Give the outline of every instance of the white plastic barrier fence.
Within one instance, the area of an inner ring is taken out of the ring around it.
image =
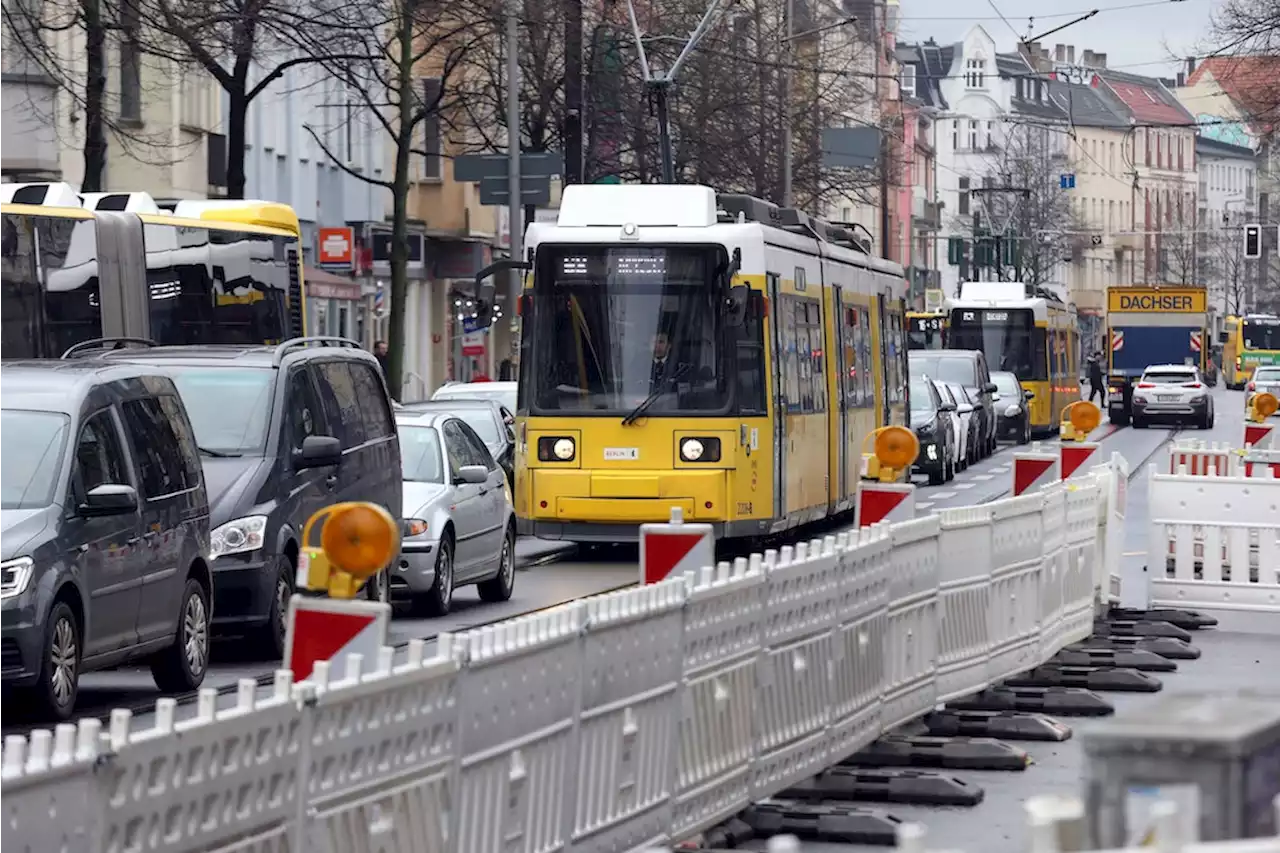
[[[939,703],[1037,665],[1091,632],[1101,511],[1113,481],[1101,471],[1036,493],[800,544],[467,632],[379,652],[371,667],[358,656],[317,664],[311,680],[295,686],[283,671],[266,698],[246,679],[233,705],[221,708],[215,689],[202,690],[193,715],[162,699],[149,726],[136,727],[128,711],[115,711],[105,736],[96,720],[4,739],[3,766],[4,849],[90,853],[143,850],[155,853],[302,851],[321,853],[542,853],[552,851],[618,851],[682,840],[823,769]]]
[[[1238,454],[1227,444],[1214,443],[1210,445],[1202,441],[1185,440],[1175,442],[1170,445],[1166,473],[1175,474],[1182,472],[1193,476],[1226,475],[1233,471]]]

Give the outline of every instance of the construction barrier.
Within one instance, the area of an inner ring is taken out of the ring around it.
[[[1244,441],[1243,446],[1247,448],[1251,446],[1256,449],[1272,449],[1275,445],[1275,436],[1276,422],[1268,422],[1258,423],[1246,421],[1244,428]]]
[[[1170,445],[1167,473],[1174,474],[1182,472],[1193,476],[1226,475],[1234,470],[1233,461],[1238,454],[1227,444],[1214,443],[1210,445],[1204,441],[1177,441]]]
[[[1061,479],[1059,455],[1055,453],[1044,451],[1039,442],[1034,442],[1030,451],[1014,451],[1011,469],[1011,495],[1018,496],[1041,489]]]
[[[1106,546],[1116,479],[1101,471],[1034,493],[791,546],[463,633],[381,650],[368,666],[361,655],[315,663],[311,679],[297,685],[283,669],[270,689],[246,678],[229,706],[209,687],[191,707],[160,699],[153,721],[136,727],[128,710],[115,711],[104,735],[97,719],[6,739],[2,758],[5,849],[78,853],[294,850],[318,853],[493,853],[497,851],[620,851],[684,840],[854,753],[899,724],[1031,667],[1090,635],[1098,596],[1098,552]]]

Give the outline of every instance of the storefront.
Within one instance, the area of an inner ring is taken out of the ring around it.
[[[362,297],[361,284],[356,280],[308,266],[304,271],[307,299],[308,323],[310,334],[342,337],[362,342],[367,321],[367,306]]]

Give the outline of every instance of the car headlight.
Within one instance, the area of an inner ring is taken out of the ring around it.
[[[408,518],[402,520],[402,537],[409,538],[424,535],[428,529],[428,524],[425,520],[416,518]]]
[[[691,438],[682,439],[679,450],[681,460],[685,462],[705,462],[710,463],[719,462],[721,455],[721,446],[718,438],[711,437]]]
[[[21,557],[0,563],[0,599],[8,599],[19,595],[25,591],[33,574],[34,564],[32,559],[28,557]]]
[[[539,461],[560,461],[565,462],[573,460],[576,454],[576,445],[573,439],[568,437],[543,437],[538,440],[537,447]]]
[[[249,516],[230,521],[214,529],[211,534],[211,560],[227,555],[252,552],[262,548],[265,540],[266,516]]]
[[[1017,405],[1010,405],[1005,409],[1004,413],[1006,417],[1017,417],[1021,412],[1021,408]]]

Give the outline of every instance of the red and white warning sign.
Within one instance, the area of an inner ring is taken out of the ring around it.
[[[363,655],[363,671],[371,671],[377,663],[379,651],[386,644],[391,614],[391,604],[361,600],[345,600],[294,595],[290,601],[286,637],[284,661],[293,674],[296,683],[310,677],[317,661],[333,661],[340,674],[348,654]]]
[[[1200,353],[1202,348],[1202,333],[1198,331],[1192,331],[1190,334],[1190,347],[1192,352]]]
[[[671,521],[667,523],[649,523],[640,525],[640,584],[657,583],[671,576],[716,566],[713,530],[710,525],[698,523],[684,523],[682,509],[673,506],[671,513]]]
[[[859,483],[856,497],[855,522],[858,527],[866,527],[881,522],[895,523],[916,518],[915,501],[915,485],[909,484],[883,483],[867,481]]]
[[[1111,333],[1111,349],[1113,353],[1121,351],[1124,346],[1124,330],[1113,330]]]
[[[1176,445],[1170,448],[1168,473],[1173,474],[1184,473],[1194,476],[1229,476],[1232,470],[1232,452],[1229,448],[1216,446],[1208,447],[1202,442],[1198,446]]]
[[[1271,449],[1274,445],[1275,424],[1269,423],[1256,423],[1246,422],[1244,432],[1244,446],[1259,449]]]
[[[1018,496],[1041,489],[1058,481],[1059,459],[1055,455],[1035,451],[1014,453],[1012,468],[1012,496]]]
[[[1095,456],[1099,448],[1099,444],[1090,442],[1063,442],[1060,447],[1060,476],[1064,481],[1070,478]]]

